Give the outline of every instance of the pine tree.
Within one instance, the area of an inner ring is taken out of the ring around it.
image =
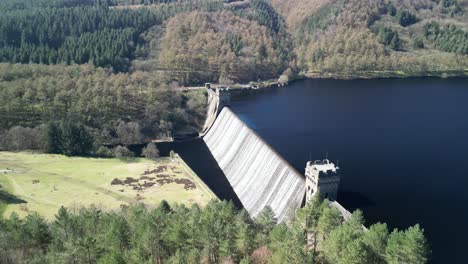
[[[371,258],[371,262],[377,264],[382,264],[386,263],[385,260],[385,251],[387,244],[387,240],[389,235],[387,225],[379,223],[371,226],[368,231],[364,233],[363,240],[366,246],[370,249],[372,253]]]

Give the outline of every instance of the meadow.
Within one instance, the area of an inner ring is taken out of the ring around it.
[[[107,211],[118,209],[122,206],[138,203],[143,203],[151,207],[159,204],[163,199],[171,204],[178,203],[189,205],[195,203],[203,206],[216,197],[179,157],[173,159],[169,158],[159,158],[155,161],[143,158],[121,159],[113,158],[109,159],[80,157],[68,157],[61,155],[53,155],[28,152],[0,152],[0,215],[7,217],[14,211],[22,217],[31,212],[36,212],[48,219],[52,219],[61,205],[77,212],[80,208],[92,205]]]

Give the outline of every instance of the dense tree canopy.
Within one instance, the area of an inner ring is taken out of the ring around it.
[[[83,124],[94,136],[97,142],[101,144],[121,144],[125,145],[142,143],[147,139],[162,138],[170,136],[177,131],[189,128],[197,129],[204,121],[206,98],[202,91],[198,92],[184,93],[173,90],[158,81],[157,76],[141,72],[114,74],[108,70],[86,66],[67,66],[22,65],[0,64],[0,130],[5,131],[16,126],[34,128],[51,121],[68,120]]]
[[[128,9],[119,10],[111,9],[105,5],[82,5],[74,7],[56,8],[35,8],[1,12],[0,17],[0,61],[7,62],[54,64],[60,63],[73,64],[92,63],[97,66],[113,68],[119,71],[126,71],[132,58],[138,39],[139,34],[160,20],[154,13],[145,9],[132,10]]]
[[[412,264],[427,263],[429,252],[423,230],[417,225],[404,231],[395,230],[389,234],[386,224],[375,224],[366,231],[363,226],[362,214],[357,210],[348,221],[344,222],[339,212],[326,201],[317,200],[298,211],[297,217],[288,222],[278,224],[271,210],[267,208],[253,221],[244,210],[239,211],[230,203],[213,201],[203,208],[194,205],[189,208],[182,205],[176,205],[172,208],[164,201],[156,209],[149,209],[142,205],[124,207],[120,212],[104,212],[95,207],[83,208],[77,213],[61,207],[52,222],[48,222],[34,212],[20,220],[14,213],[7,219],[0,219],[0,262],[5,263],[193,263],[255,263],[293,264],[316,263],[326,264],[345,263],[405,263]],[[311,234],[315,234],[315,239],[311,238]]]
[[[276,46],[273,38],[267,28],[256,23],[235,16],[231,13],[226,12],[218,13],[203,13],[195,12],[176,16],[167,22],[167,29],[161,43],[160,64],[166,69],[170,71],[175,78],[184,84],[210,82],[247,82],[251,80],[263,79],[278,76],[285,68],[288,60],[281,60],[280,51]]]

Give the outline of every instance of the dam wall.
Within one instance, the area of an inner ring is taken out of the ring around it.
[[[217,117],[211,128],[208,129],[203,139],[208,148],[226,177],[243,206],[252,217],[257,216],[266,206],[270,206],[276,215],[279,222],[288,218],[295,210],[301,206],[305,193],[305,177],[298,172],[251,129],[228,107],[224,107]]]
[[[207,106],[208,104],[207,110],[207,114],[203,129],[199,136],[203,137],[208,131],[212,126],[216,119],[219,110],[220,104],[220,99],[218,95],[211,89],[207,89]]]

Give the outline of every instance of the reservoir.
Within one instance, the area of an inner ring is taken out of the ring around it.
[[[322,159],[327,157],[333,162],[337,162],[342,171],[342,181],[340,187],[338,201],[348,209],[361,208],[369,225],[380,221],[388,223],[391,228],[404,228],[419,223],[424,229],[432,250],[431,263],[468,263],[468,257],[465,253],[465,248],[468,243],[468,138],[468,79],[457,79],[414,78],[409,79],[353,80],[306,80],[296,82],[288,86],[244,93],[235,97],[232,103],[232,110],[302,174],[308,159]]]

